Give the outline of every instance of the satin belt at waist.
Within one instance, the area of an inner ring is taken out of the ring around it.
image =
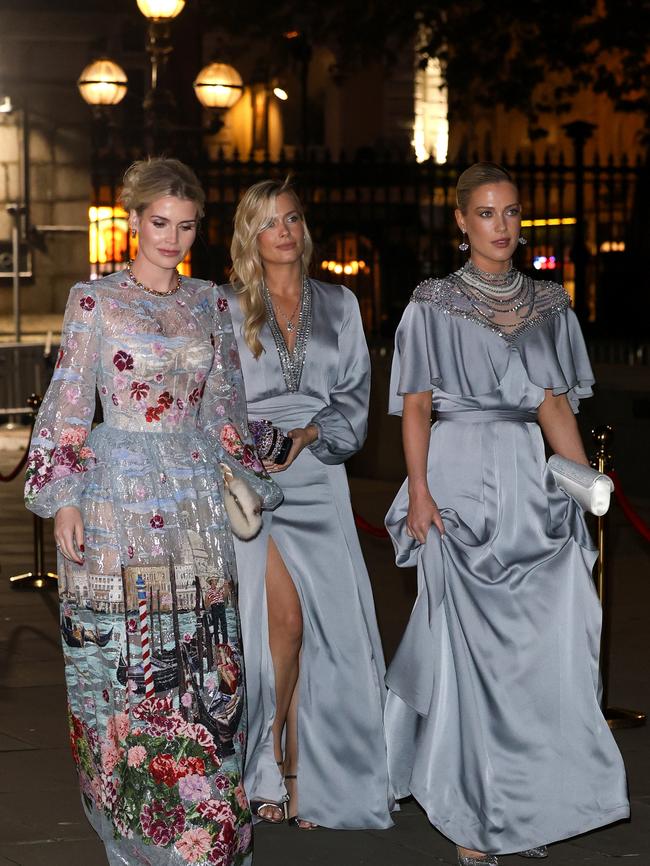
[[[496,409],[492,410],[466,410],[437,412],[437,421],[450,421],[468,423],[481,423],[499,421],[509,421],[529,423],[535,423],[537,420],[537,413],[523,410],[503,410]]]

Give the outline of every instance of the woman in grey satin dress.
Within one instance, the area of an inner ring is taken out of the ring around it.
[[[596,553],[578,505],[558,488],[546,463],[542,432],[554,452],[587,465],[574,416],[579,399],[590,396],[593,378],[581,332],[565,291],[558,284],[534,281],[511,268],[520,233],[521,215],[518,193],[508,174],[497,165],[479,163],[460,176],[456,219],[472,250],[468,264],[445,279],[429,279],[416,288],[397,332],[389,410],[402,416],[408,477],[385,519],[401,566],[418,565],[418,594],[406,632],[387,674],[389,693],[385,715],[391,780],[396,797],[415,796],[434,826],[457,845],[460,865],[497,864],[497,854],[519,853],[529,857],[547,857],[547,844],[628,817],[629,810],[623,761],[598,704],[598,661],[601,612],[591,575]],[[431,428],[432,404],[438,419]]]
[[[282,820],[284,802],[289,799],[289,823],[304,830],[320,825],[342,829],[391,827],[387,760],[382,716],[385,698],[384,665],[370,584],[354,524],[344,461],[361,448],[366,435],[370,377],[369,358],[357,300],[348,289],[306,278],[312,245],[299,202],[287,185],[267,180],[248,189],[237,210],[232,248],[234,286],[226,289],[241,357],[250,420],[268,419],[294,440],[284,465],[265,464],[285,493],[283,502],[274,512],[265,512],[262,532],[253,540],[235,545],[240,574],[239,591],[249,716],[245,785],[256,818],[276,823]]]

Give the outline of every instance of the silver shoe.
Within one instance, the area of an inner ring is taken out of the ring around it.
[[[479,858],[461,855],[458,851],[458,866],[499,866],[497,855],[485,855]]]
[[[538,859],[542,859],[548,857],[548,849],[546,845],[542,845],[520,852],[519,851],[519,856],[527,858]]]

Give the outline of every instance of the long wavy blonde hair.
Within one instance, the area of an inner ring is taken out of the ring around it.
[[[247,190],[240,201],[234,219],[234,231],[231,247],[232,266],[230,275],[233,288],[239,295],[244,318],[242,335],[256,360],[264,349],[259,337],[260,331],[266,320],[266,310],[263,293],[264,271],[258,248],[257,237],[275,217],[277,197],[287,192],[295,199],[297,209],[301,216],[304,230],[304,250],[302,256],[303,273],[307,274],[313,249],[313,243],[305,220],[301,204],[287,177],[285,181],[266,180],[256,183]]]

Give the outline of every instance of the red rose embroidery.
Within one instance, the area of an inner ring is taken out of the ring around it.
[[[149,771],[156,782],[164,784],[169,787],[173,787],[178,779],[176,763],[172,755],[163,753],[155,756],[149,763]]]
[[[217,300],[217,306],[220,311],[224,311],[228,309],[228,301],[224,298],[219,297]]]
[[[132,356],[123,350],[119,350],[113,357],[113,363],[116,368],[121,371],[128,370],[132,370],[134,367],[134,360]]]
[[[176,769],[177,778],[181,778],[188,775],[196,775],[205,776],[205,763],[201,758],[195,757],[182,757],[178,763]]]
[[[142,383],[133,381],[131,384],[131,392],[130,396],[132,399],[134,398],[139,401],[145,398],[149,394],[150,387],[147,383],[143,382]]]
[[[164,406],[152,407],[151,406],[147,408],[145,417],[146,421],[150,423],[154,421],[159,421],[161,418],[164,410]]]
[[[155,514],[150,520],[150,526],[155,529],[161,529],[164,525],[164,521],[161,515]]]
[[[164,391],[158,398],[158,402],[162,408],[167,409],[171,407],[174,401],[173,397],[168,391]]]
[[[94,309],[95,305],[95,301],[91,296],[85,296],[80,299],[80,305],[82,309],[90,311]]]

